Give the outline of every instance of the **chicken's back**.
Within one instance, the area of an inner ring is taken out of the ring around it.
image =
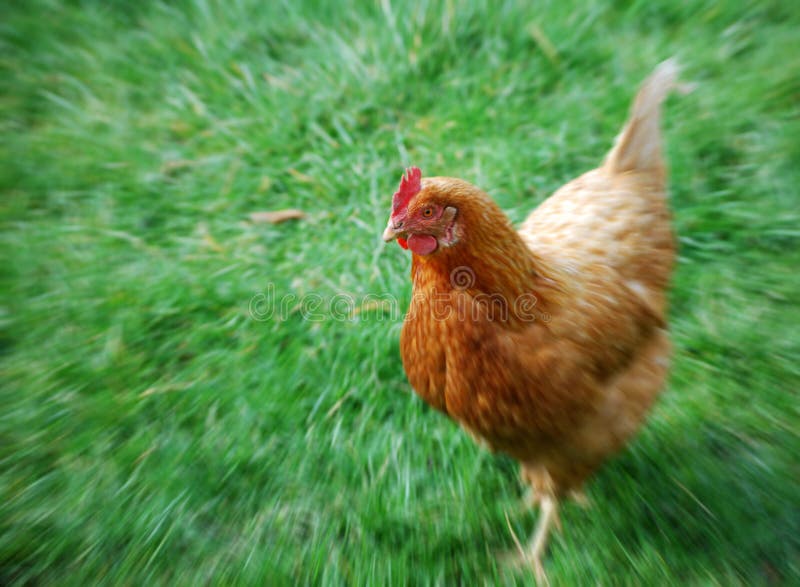
[[[649,172],[614,174],[600,168],[587,173],[561,188],[532,213],[518,231],[533,252],[550,264],[560,267],[570,280],[580,280],[592,275],[593,268],[606,267],[613,270],[619,280],[629,288],[662,318],[666,306],[664,296],[674,260],[674,245],[663,179]]]

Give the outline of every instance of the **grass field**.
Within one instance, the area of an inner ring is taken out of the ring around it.
[[[670,384],[638,440],[600,472],[588,488],[592,508],[567,507],[546,561],[553,585],[800,585],[800,197],[800,9],[792,2],[591,1],[574,3],[456,2],[124,2],[31,0],[1,7],[2,253],[0,468],[0,584],[323,584],[327,585],[478,584],[532,582],[532,574],[512,575],[497,555],[533,529],[535,514],[518,509],[522,490],[513,461],[488,454],[410,393],[397,352],[402,313],[410,297],[408,254],[380,239],[401,170],[412,162],[425,173],[461,176],[487,189],[516,222],[565,181],[597,164],[619,129],[636,86],[660,60],[676,54],[697,91],[668,101],[665,123],[680,260],[672,292],[671,326],[676,348]],[[250,223],[249,213],[288,207],[306,210],[306,220],[276,225]],[[367,295],[391,295],[399,299],[395,313],[365,301]],[[290,295],[284,310],[265,317],[264,303]],[[320,300],[313,317],[298,300]]]

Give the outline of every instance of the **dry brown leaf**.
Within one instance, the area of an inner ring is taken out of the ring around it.
[[[251,212],[249,216],[251,222],[256,223],[264,223],[275,224],[284,222],[290,220],[296,220],[303,219],[307,216],[304,212],[298,209],[284,209],[286,210],[272,211]]]

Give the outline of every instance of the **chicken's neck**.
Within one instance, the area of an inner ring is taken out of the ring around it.
[[[539,312],[545,310],[546,284],[554,282],[547,277],[550,273],[542,260],[534,256],[504,215],[493,222],[465,222],[463,235],[456,244],[427,256],[414,255],[412,259],[412,279],[415,294],[441,294],[445,297],[455,292],[464,292],[475,298],[482,298],[490,304],[498,304],[504,307],[511,323],[522,323],[530,320],[529,314],[534,305]]]

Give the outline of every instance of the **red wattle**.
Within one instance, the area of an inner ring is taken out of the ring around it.
[[[412,252],[418,255],[429,255],[438,249],[438,241],[434,236],[425,234],[411,234],[407,243]]]
[[[397,237],[397,242],[402,248],[407,250],[409,247],[406,239],[401,237]]]

